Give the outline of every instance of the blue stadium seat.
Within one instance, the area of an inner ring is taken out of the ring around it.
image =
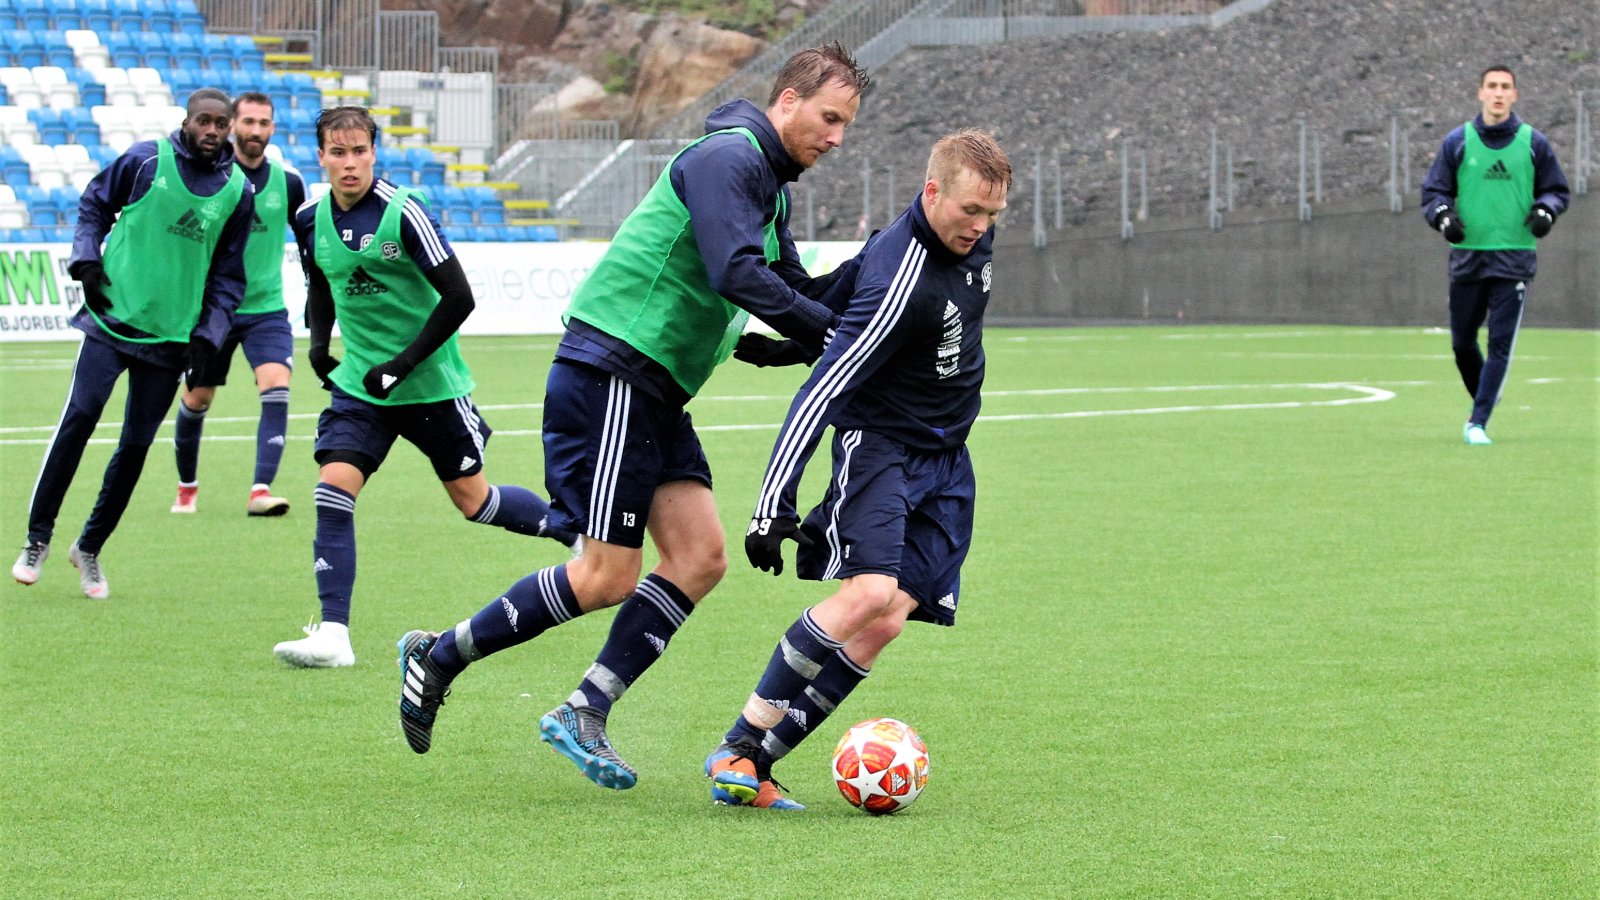
[[[71,69],[77,66],[76,55],[71,46],[67,41],[64,33],[56,31],[46,31],[35,33],[45,53],[45,65],[56,66],[66,69]]]
[[[89,148],[90,157],[104,168],[110,166],[120,155],[117,151],[110,147],[105,145],[102,145]]]
[[[280,115],[278,135],[290,143],[315,147],[316,143],[315,125],[316,117],[314,113],[308,110],[292,109]]]
[[[181,32],[199,36],[205,33],[206,25],[205,17],[195,6],[192,0],[175,0],[174,7],[177,29]]]
[[[27,208],[30,223],[35,226],[50,226],[60,224],[61,220],[59,211],[51,197],[49,189],[31,184],[12,185],[18,201],[24,203]]]
[[[49,0],[52,28],[59,32],[87,27],[83,16],[78,7],[77,0]]]
[[[60,222],[64,225],[76,225],[78,220],[79,202],[82,193],[76,188],[69,185],[55,188],[50,192],[51,199],[57,209]]]
[[[37,108],[28,110],[27,116],[38,132],[40,143],[52,146],[68,143],[67,125],[58,110],[47,108]]]
[[[37,227],[27,227],[13,230],[15,243],[42,243],[49,242],[49,237],[44,229]]]
[[[113,31],[113,16],[110,5],[109,0],[77,0],[77,10],[82,22],[82,27],[97,32],[104,42],[106,34]]]
[[[9,6],[4,7],[0,7],[0,31],[7,31],[17,29],[21,27],[21,19],[17,10]]]
[[[102,142],[99,126],[93,119],[88,107],[85,105],[62,110],[61,114],[69,142],[89,147],[97,146]]]
[[[45,50],[32,30],[13,30],[8,33],[6,40],[9,46],[13,65],[27,67],[45,65]]]
[[[4,182],[10,185],[29,185],[32,179],[31,169],[16,147],[6,144],[0,146],[0,174],[3,178]]]
[[[503,206],[498,201],[493,205],[480,206],[476,211],[477,220],[480,224],[505,225],[505,218]]]
[[[199,68],[203,55],[200,41],[195,35],[183,33],[174,33],[166,36],[168,49],[173,61],[173,68]]]
[[[132,32],[144,32],[144,16],[137,0],[108,0],[110,9],[113,27],[117,30]]]
[[[146,30],[158,33],[169,34],[177,31],[177,19],[174,11],[168,0],[141,0],[140,4]]]
[[[85,108],[106,104],[105,86],[93,77],[92,73],[87,70],[79,68],[69,68],[67,71],[68,79],[78,86],[81,106]]]
[[[9,93],[4,84],[0,84],[0,105],[9,105],[10,101],[9,97]]]
[[[138,32],[131,35],[134,44],[146,66],[160,70],[166,70],[174,67],[175,63],[166,41],[166,36],[155,32]]]
[[[20,23],[17,27],[39,31],[45,31],[51,28],[51,12],[45,0],[9,0],[8,4],[16,13]]]

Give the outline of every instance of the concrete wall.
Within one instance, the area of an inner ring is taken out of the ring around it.
[[[1447,244],[1424,224],[1413,203],[1400,214],[1368,208],[1332,211],[1319,207],[1308,224],[1291,219],[1242,222],[1225,215],[1225,228],[1214,232],[1201,226],[1140,224],[1133,239],[1082,236],[1088,227],[1050,232],[1048,248],[1034,249],[1028,228],[1014,223],[996,239],[997,291],[988,316],[992,324],[1102,321],[1304,323],[1380,325],[1447,325]],[[1600,202],[1593,194],[1577,198],[1539,248],[1539,274],[1530,287],[1525,326],[1600,328]]]

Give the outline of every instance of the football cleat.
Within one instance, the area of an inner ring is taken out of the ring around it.
[[[712,779],[711,794],[713,802],[720,805],[752,805],[759,795],[760,785],[756,764],[760,751],[757,745],[745,743],[731,744],[724,742],[707,757],[704,767],[705,774]]]
[[[258,484],[252,488],[247,505],[247,515],[253,517],[275,517],[285,515],[289,510],[289,500],[272,495],[268,486]]]
[[[91,599],[101,600],[109,598],[109,586],[96,553],[81,551],[75,540],[69,549],[69,562],[79,570],[80,582],[84,594]]]
[[[1492,441],[1487,435],[1483,426],[1468,421],[1463,430],[1463,438],[1466,445],[1481,446],[1491,445]]]
[[[431,745],[431,732],[438,710],[448,695],[451,678],[443,674],[428,655],[438,637],[437,633],[412,629],[397,642],[399,653],[398,663],[403,675],[399,705],[401,726],[410,748],[418,754],[427,753]]]
[[[12,573],[15,580],[24,585],[32,585],[39,580],[42,563],[46,560],[49,554],[49,544],[44,542],[29,542],[24,547],[13,567]]]
[[[606,716],[590,707],[574,707],[569,703],[564,703],[542,717],[539,723],[540,739],[576,764],[586,777],[599,786],[617,790],[629,789],[637,783],[637,772],[617,755],[605,732]]]
[[[724,743],[711,753],[705,761],[705,774],[712,778],[711,794],[714,804],[782,810],[804,810],[805,806],[784,796],[782,787],[771,777],[770,763],[762,759],[760,748],[753,744],[732,744]]]
[[[347,626],[333,623],[313,623],[303,627],[306,637],[300,639],[280,642],[273,649],[275,656],[289,665],[305,668],[344,667],[353,665],[355,661]]]
[[[180,483],[177,490],[177,495],[170,512],[177,514],[193,514],[197,512],[197,495],[198,485],[185,485]]]

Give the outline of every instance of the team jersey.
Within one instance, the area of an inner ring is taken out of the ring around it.
[[[844,308],[835,337],[792,402],[763,478],[755,514],[757,518],[793,517],[800,476],[827,427],[880,433],[917,450],[937,452],[962,447],[979,412],[985,364],[981,328],[992,285],[992,229],[965,257],[948,250],[930,228],[919,198],[888,228],[871,238],[849,271],[855,279],[854,291]]]
[[[255,190],[255,209],[245,253],[246,283],[244,297],[237,311],[240,315],[275,313],[285,309],[282,291],[283,250],[289,217],[305,200],[304,182],[299,173],[269,159],[263,159],[262,164],[254,169],[238,166]]]
[[[331,377],[344,392],[376,405],[403,405],[463,397],[475,387],[469,371],[460,354],[455,334],[419,364],[388,398],[379,400],[366,392],[361,380],[368,370],[395,357],[412,343],[439,302],[439,295],[427,280],[425,273],[451,256],[438,225],[416,193],[380,180],[349,210],[341,210],[330,194],[302,205],[295,218],[295,236],[307,275],[327,279],[344,347],[344,358]]]

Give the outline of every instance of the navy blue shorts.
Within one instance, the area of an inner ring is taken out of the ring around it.
[[[335,386],[330,405],[319,416],[315,445],[315,460],[320,464],[327,463],[331,454],[354,454],[365,459],[359,467],[368,478],[380,467],[396,439],[403,436],[429,459],[439,480],[445,482],[479,473],[483,467],[484,448],[492,432],[468,396],[445,401],[387,406],[376,405],[349,395]]]
[[[689,415],[681,406],[665,404],[603,370],[558,358],[549,370],[543,416],[545,485],[551,501],[550,525],[582,533],[606,543],[633,548],[641,548],[656,488],[673,481],[692,480],[711,486],[710,468]]]
[[[213,387],[225,385],[235,350],[242,346],[247,361],[252,371],[265,363],[280,363],[292,369],[294,348],[293,335],[287,311],[236,316],[227,338],[206,367],[194,380],[196,386]]]
[[[891,575],[918,604],[911,619],[953,626],[960,587],[960,570],[970,546],[975,503],[975,481],[970,456],[965,447],[949,451],[929,452],[910,449],[901,442],[876,433],[855,430],[835,433],[832,447],[833,473],[824,500],[807,515],[802,527],[815,544],[798,549],[796,570],[802,579],[827,580],[872,573]]]

